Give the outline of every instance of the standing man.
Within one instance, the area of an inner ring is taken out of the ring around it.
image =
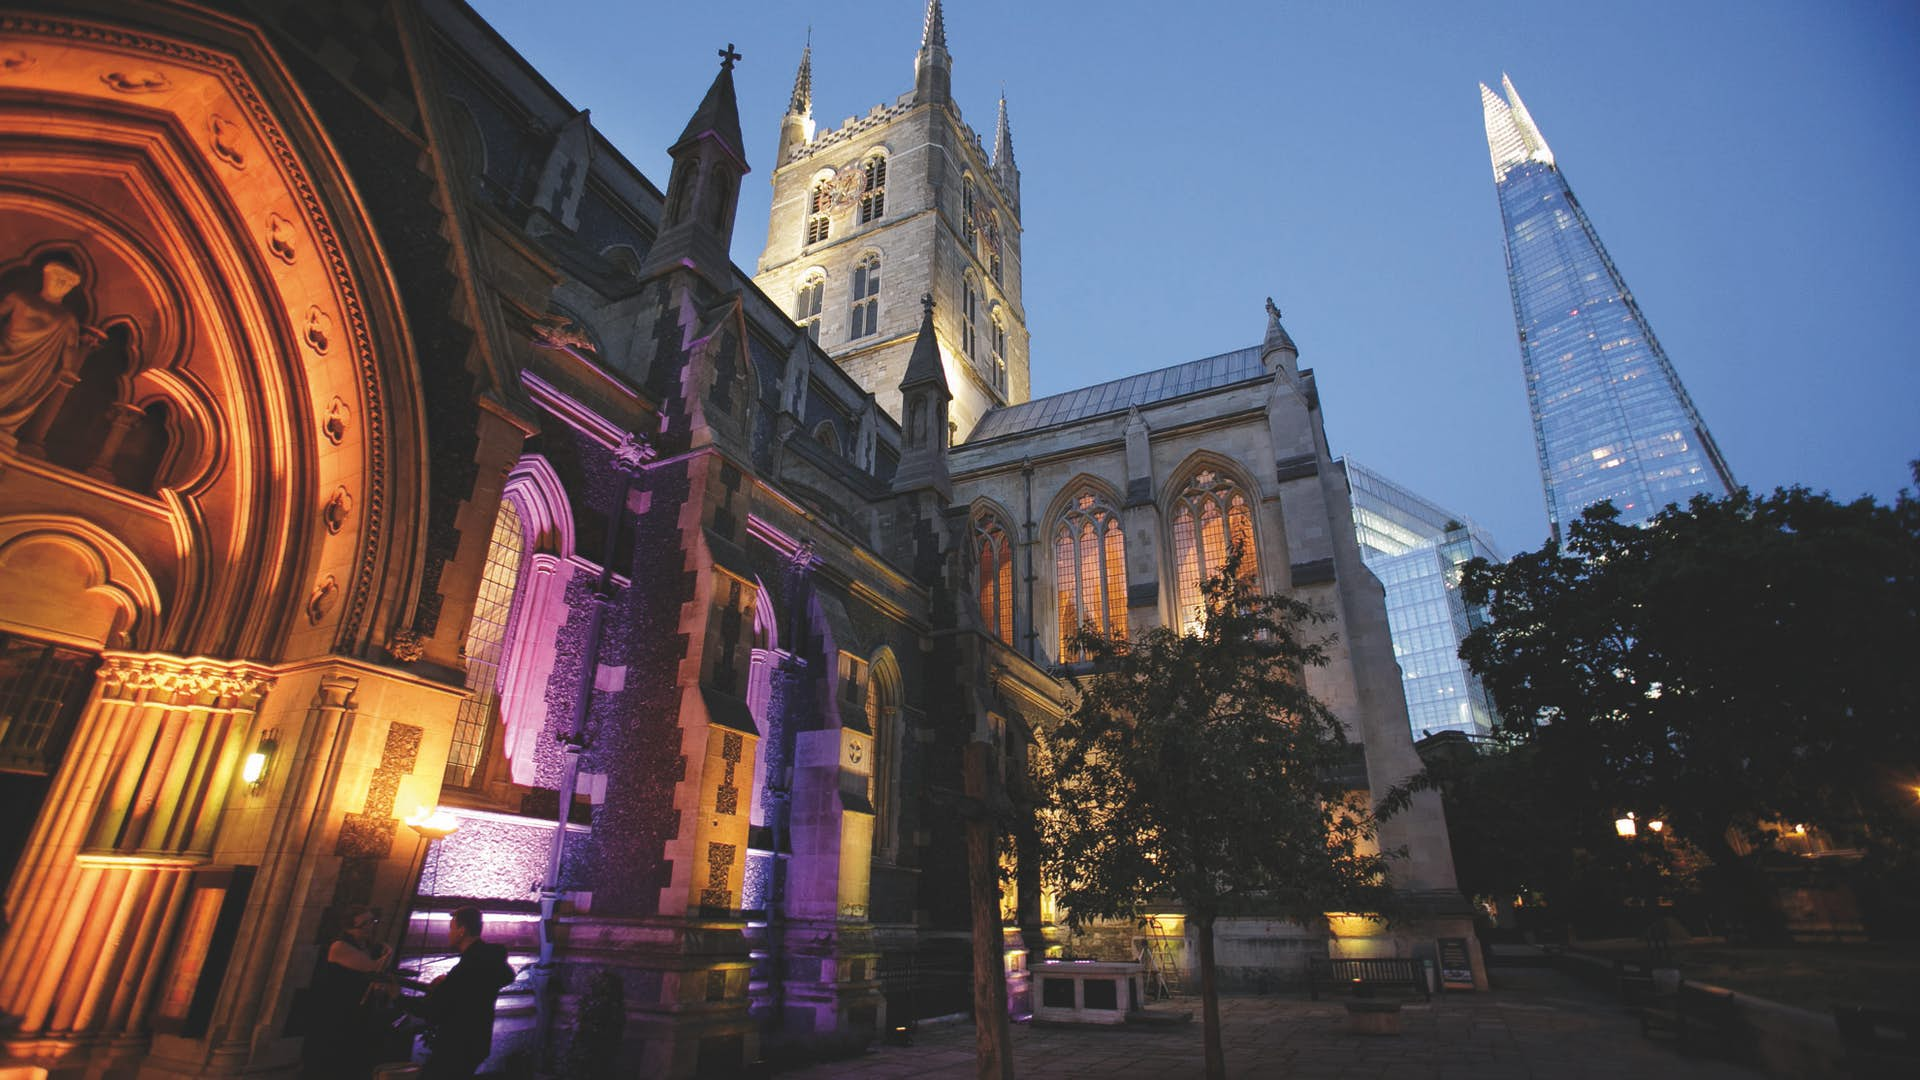
[[[463,906],[452,911],[448,929],[448,945],[460,955],[453,969],[433,982],[426,994],[409,1005],[409,1010],[429,1024],[430,1055],[420,1074],[421,1080],[449,1080],[472,1077],[490,1052],[497,993],[515,979],[515,972],[508,964],[506,947],[482,940],[482,914],[475,906]]]

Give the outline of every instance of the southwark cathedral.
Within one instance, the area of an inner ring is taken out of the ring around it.
[[[962,760],[985,746],[1010,798],[997,954],[1019,1011],[1031,959],[1133,952],[1143,934],[1188,967],[1179,914],[1074,941],[1057,922],[1039,874],[1027,755],[1075,696],[1070,631],[1085,620],[1118,635],[1192,620],[1198,587],[1236,539],[1249,545],[1259,582],[1322,608],[1338,638],[1329,664],[1305,675],[1357,744],[1350,782],[1378,796],[1417,769],[1380,588],[1363,565],[1323,422],[1314,377],[1258,283],[1246,283],[1246,347],[1035,399],[1023,293],[1021,179],[1005,100],[979,130],[961,116],[940,0],[901,39],[898,92],[835,130],[816,127],[805,52],[789,100],[744,103],[755,117],[781,115],[777,146],[746,146],[727,48],[710,83],[656,106],[687,118],[666,177],[646,177],[461,1],[66,0],[0,8],[0,867],[0,1067],[57,1076],[293,1075],[319,959],[349,910],[371,909],[404,968],[443,971],[448,912],[476,904],[518,975],[500,996],[491,1069],[518,1070],[565,1049],[587,985],[613,975],[623,1002],[622,1062],[639,1076],[729,1075],[794,1041],[870,1033],[969,1010],[972,960]],[[1413,918],[1352,932],[1242,916],[1219,924],[1219,960],[1230,985],[1286,984],[1316,955],[1417,956],[1467,929],[1437,801],[1427,796],[1382,833]],[[775,192],[757,267],[730,261],[738,195],[752,162]]]

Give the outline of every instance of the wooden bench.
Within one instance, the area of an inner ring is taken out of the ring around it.
[[[1844,1051],[1840,1064],[1843,1071],[1853,1076],[1887,1076],[1920,1074],[1920,1014],[1859,1006],[1839,1006],[1833,1011]]]
[[[1308,968],[1310,999],[1319,1000],[1321,988],[1336,992],[1349,992],[1359,986],[1369,993],[1379,988],[1402,990],[1425,999],[1431,997],[1422,961],[1408,958],[1341,959],[1310,957]]]

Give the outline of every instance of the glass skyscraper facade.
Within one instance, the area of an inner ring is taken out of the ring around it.
[[[1555,537],[1589,505],[1610,499],[1628,523],[1646,520],[1671,503],[1684,503],[1696,494],[1727,495],[1735,485],[1732,476],[1679,379],[1511,83],[1503,75],[1505,98],[1481,84],[1486,129],[1505,232],[1506,261],[1550,526]]]
[[[1487,736],[1499,723],[1488,692],[1457,655],[1462,638],[1484,622],[1484,612],[1465,603],[1459,588],[1461,564],[1476,556],[1499,562],[1502,558],[1485,530],[1350,460],[1342,460],[1350,490],[1356,532],[1364,562],[1384,586],[1393,648],[1402,673],[1411,730],[1415,739],[1447,730]]]

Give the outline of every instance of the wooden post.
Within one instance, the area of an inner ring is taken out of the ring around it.
[[[995,807],[1003,801],[994,746],[977,740],[967,745],[964,766],[966,797],[964,808],[969,885],[971,897],[973,963],[973,1000],[976,1029],[977,1076],[983,1080],[1012,1080],[1014,1073],[1011,1052],[995,833]]]

